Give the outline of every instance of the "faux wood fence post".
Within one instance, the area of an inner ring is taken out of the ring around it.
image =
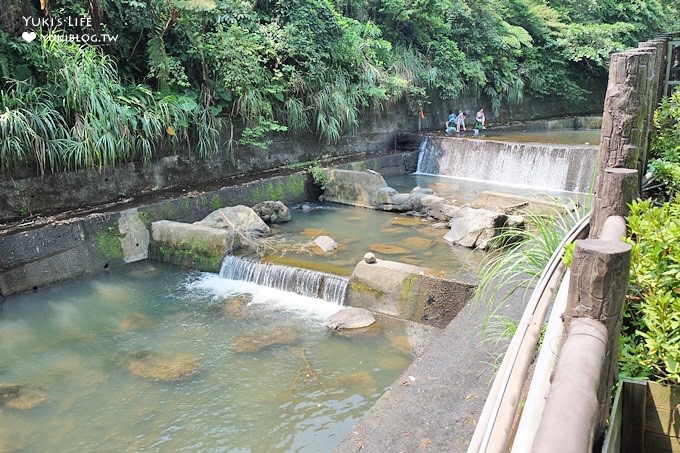
[[[599,411],[597,433],[599,437],[604,431],[604,422],[609,412],[610,394],[617,372],[617,355],[624,302],[627,289],[629,274],[631,246],[620,241],[588,239],[575,241],[575,248],[571,268],[571,277],[566,309],[564,315],[566,324],[573,318],[588,318],[596,320],[604,324],[607,331],[608,342],[607,356],[604,362],[598,391]]]
[[[591,215],[591,221],[590,238],[596,238],[600,236],[605,220],[610,216],[627,216],[629,210],[628,206],[630,202],[639,197],[639,180],[637,170],[622,168],[607,168],[600,177],[600,186],[593,199],[593,207]]]
[[[610,72],[608,86],[606,95],[602,122],[600,164],[597,178],[607,167],[617,167],[637,169],[639,148],[641,144],[632,140],[639,137],[639,130],[643,125],[643,119],[640,114],[641,102],[641,94],[638,89],[642,79],[646,77],[646,68],[649,58],[649,54],[624,52],[611,55]],[[640,72],[644,72],[645,76],[641,77]]]

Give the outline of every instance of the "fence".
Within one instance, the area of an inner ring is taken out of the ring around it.
[[[602,122],[599,165],[596,177],[592,210],[589,219],[576,226],[562,244],[576,242],[570,270],[561,263],[562,247],[556,251],[534,290],[495,379],[467,452],[588,452],[598,449],[603,437],[617,365],[618,341],[629,272],[630,246],[620,241],[625,234],[625,219],[630,201],[638,197],[642,175],[647,163],[647,152],[654,110],[667,88],[667,74],[675,43],[680,36],[676,32],[639,44],[638,48],[612,55]],[[540,332],[553,299],[553,308],[523,408],[519,407]]]

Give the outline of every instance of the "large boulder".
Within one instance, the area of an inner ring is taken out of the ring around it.
[[[453,244],[471,248],[486,249],[490,248],[493,244],[492,242],[504,229],[509,227],[509,220],[507,215],[501,212],[483,209],[476,209],[469,206],[465,206],[456,211],[449,223],[450,230],[444,237],[445,240]],[[513,217],[512,222],[514,228],[521,224],[516,217]]]
[[[362,308],[352,307],[344,308],[327,318],[325,325],[331,330],[354,329],[367,327],[375,323],[376,319],[370,311]]]
[[[242,205],[227,207],[216,210],[211,213],[203,219],[194,223],[214,228],[220,228],[234,231],[245,234],[266,235],[270,234],[270,228],[258,215],[252,208]]]
[[[264,201],[253,206],[252,208],[256,213],[265,223],[272,224],[284,223],[291,220],[291,215],[287,206],[282,201]]]
[[[335,169],[326,169],[328,179],[328,183],[327,187],[324,191],[324,197],[326,201],[335,202],[369,208],[374,208],[378,203],[378,192],[381,188],[388,187],[385,181],[381,174],[371,171],[358,171]]]

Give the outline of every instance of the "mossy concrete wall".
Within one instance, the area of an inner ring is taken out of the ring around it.
[[[480,106],[485,108],[489,122],[500,122],[530,120],[568,115],[601,112],[605,86],[603,82],[601,87],[593,86],[593,95],[578,101],[569,101],[559,98],[526,99],[519,105],[505,106],[496,118],[485,101],[475,98],[443,100],[439,94],[432,93],[430,102],[425,109],[426,116],[422,119],[404,102],[383,110],[364,110],[357,132],[341,137],[337,143],[327,144],[310,135],[284,135],[272,137],[272,144],[265,149],[238,147],[230,152],[224,147],[217,156],[207,161],[199,160],[187,149],[177,150],[177,154],[160,156],[154,161],[146,165],[140,162],[129,162],[110,169],[67,172],[37,176],[35,170],[27,169],[22,174],[2,175],[0,179],[0,222],[31,214],[46,215],[87,205],[91,206],[114,202],[121,198],[136,197],[229,178],[236,177],[333,157],[355,157],[359,160],[370,154],[396,149],[398,133],[443,130],[448,111],[462,109],[474,114]],[[225,134],[223,144],[229,138]]]
[[[251,206],[259,202],[274,199],[288,204],[314,200],[320,193],[305,170],[288,176],[280,176],[243,183],[208,192],[193,192],[177,198],[60,221],[23,231],[8,232],[0,237],[0,296],[7,296],[37,289],[47,285],[96,274],[126,263],[146,259],[149,255],[149,240],[151,225],[154,221],[167,220],[190,223],[201,219],[214,210],[224,206],[245,205]],[[184,253],[185,264],[193,257],[190,253]]]

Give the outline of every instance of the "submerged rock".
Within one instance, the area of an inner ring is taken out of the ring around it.
[[[320,248],[323,252],[328,253],[335,251],[338,247],[337,241],[328,236],[323,235],[315,238],[313,242],[316,246]]]
[[[374,396],[377,392],[377,382],[374,376],[369,371],[364,371],[336,377],[336,381],[339,386],[344,387],[353,393],[356,393],[368,398]]]
[[[391,255],[398,254],[405,254],[409,253],[409,250],[403,247],[397,245],[381,243],[373,244],[369,245],[370,250],[378,253]]]
[[[199,371],[200,365],[198,357],[192,354],[181,353],[175,354],[168,354],[149,351],[140,351],[131,354],[126,363],[126,367],[133,375],[154,380],[167,381],[172,381],[182,379],[194,375]]]
[[[0,402],[4,403],[7,408],[23,410],[31,409],[38,406],[48,400],[47,394],[40,388],[36,386],[28,384],[0,384]]]
[[[354,329],[367,327],[376,322],[374,315],[368,310],[362,308],[352,307],[341,309],[341,310],[332,315],[326,320],[325,324],[328,328],[333,330],[348,329]]]
[[[238,319],[242,319],[246,317],[245,309],[252,300],[252,295],[248,294],[239,294],[224,299],[222,310],[223,315],[231,318]]]
[[[291,326],[279,326],[277,329],[265,328],[245,333],[238,336],[233,340],[230,346],[230,351],[241,353],[249,353],[256,352],[271,346],[278,345],[287,345],[296,343],[298,340],[298,334]]]
[[[140,313],[134,312],[125,315],[119,326],[120,330],[138,330],[145,329],[151,326],[153,322],[152,318],[147,315]]]

